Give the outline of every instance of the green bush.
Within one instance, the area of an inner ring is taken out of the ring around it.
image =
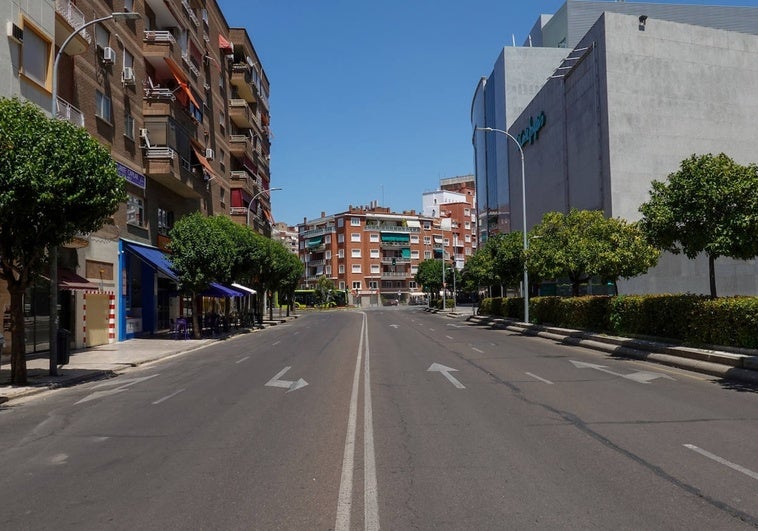
[[[553,297],[536,297],[530,300],[530,318],[534,323],[631,336],[649,336],[696,345],[709,345],[758,348],[758,297],[730,297],[715,299],[699,295],[686,294],[682,295],[663,295],[589,296],[571,298]],[[523,298],[491,298],[480,301],[479,314],[523,320]]]

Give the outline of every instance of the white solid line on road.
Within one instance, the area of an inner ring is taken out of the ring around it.
[[[153,406],[161,403],[179,394],[185,390],[184,388],[181,389],[171,394],[153,402],[152,401]]]
[[[236,361],[235,364],[238,364],[243,362],[249,359],[250,357],[251,356],[247,356],[241,359]]]
[[[453,340],[454,338],[448,335],[444,336],[449,340]]]
[[[378,490],[376,472],[373,431],[373,420],[370,379],[370,354],[368,328],[366,321],[365,334],[364,384],[364,530],[379,531],[378,501]]]
[[[362,358],[364,334],[366,323],[366,317],[364,313],[361,331],[349,408],[348,423],[344,452],[335,526],[335,531],[349,531],[352,501],[354,457],[355,447],[358,390],[360,382],[360,370]]]
[[[272,342],[272,346],[276,346],[277,344],[281,343],[281,341],[277,341],[273,343]]]
[[[528,372],[525,373],[525,374],[533,378],[548,384],[552,385],[554,383],[546,379],[540,377],[532,373]]]
[[[473,350],[481,354],[485,354],[483,353],[485,352],[475,347],[472,347],[472,351]]]
[[[754,479],[758,480],[758,473],[724,459],[718,456],[691,444],[684,444],[683,446],[719,463],[744,474]]]

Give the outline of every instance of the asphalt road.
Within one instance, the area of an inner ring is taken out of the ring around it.
[[[758,527],[758,389],[731,385],[706,376],[646,363],[611,358],[597,352],[476,326],[414,308],[394,307],[371,310],[310,313],[295,321],[134,370],[116,378],[46,393],[0,410],[0,529],[436,529],[748,529]]]

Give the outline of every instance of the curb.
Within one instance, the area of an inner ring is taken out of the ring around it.
[[[758,385],[758,355],[733,353],[724,351],[677,346],[654,341],[594,334],[577,330],[537,325],[486,316],[470,316],[465,320],[481,325],[489,325],[494,328],[507,330],[527,335],[553,340],[569,346],[579,346],[607,353],[611,355],[651,362],[690,370],[701,373],[750,384]]]

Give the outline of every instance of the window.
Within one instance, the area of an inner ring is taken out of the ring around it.
[[[344,243],[345,239],[345,237],[343,233],[339,233],[341,234],[338,234],[338,243]]]
[[[361,222],[361,219],[357,217],[352,217],[351,220],[351,226],[360,226]]]
[[[465,221],[464,224],[464,228],[466,229],[470,229],[471,227],[471,223],[469,221]]]
[[[424,230],[431,230],[431,222],[427,221],[425,221],[423,226]]]
[[[419,259],[419,250],[412,250],[411,253],[411,259]]]
[[[124,49],[123,54],[123,67],[126,68],[126,67],[133,68],[134,64],[134,56],[126,49]]]
[[[414,275],[418,273],[418,266],[414,265],[412,265],[411,268],[411,274]]]
[[[344,225],[344,218],[339,218],[337,221],[337,226],[339,227],[343,227]]]
[[[378,289],[378,282],[376,281],[369,281],[368,284],[369,289]]]
[[[424,236],[424,245],[430,245],[431,243],[431,237],[429,236]]]
[[[24,28],[24,40],[22,48],[22,73],[33,81],[45,87],[47,87],[51,77],[52,67],[51,60],[52,48],[51,41],[40,31],[30,24],[25,21]]]
[[[345,265],[343,264],[339,264],[338,269],[339,274],[344,274],[345,272]]]
[[[331,235],[326,235],[324,240],[325,244],[331,244],[332,240],[332,239]]]
[[[97,24],[95,28],[95,37],[96,47],[98,52],[98,56],[102,59],[102,51],[104,48],[109,46],[110,38],[110,32],[101,24]]]
[[[410,238],[410,243],[414,243],[418,244],[419,242],[419,236],[417,235],[411,235]]]
[[[141,227],[145,227],[144,220],[144,203],[142,199],[136,196],[129,194],[127,201],[127,223]]]
[[[332,254],[331,250],[327,250],[326,252],[325,250],[325,258],[326,260],[330,260],[332,258]]]
[[[134,137],[135,123],[134,119],[129,112],[125,112],[124,117],[124,136],[133,141],[136,139]]]
[[[370,252],[370,258],[380,258],[380,250],[378,249],[371,249]]]
[[[338,258],[342,259],[343,257],[344,259],[344,249],[338,249]]]
[[[351,242],[360,242],[361,240],[361,234],[358,232],[353,232],[355,233],[351,233]]]
[[[448,238],[444,238],[444,246],[448,247],[450,244],[450,239]]]
[[[162,208],[158,208],[158,231],[160,234],[167,235],[169,231],[173,228],[174,220],[174,212],[166,210]]]
[[[380,265],[378,264],[372,264],[371,267],[371,272],[372,274],[376,274],[380,273]]]
[[[354,281],[352,284],[352,288],[355,290],[360,290],[361,288],[361,282],[359,281]]]
[[[465,247],[465,254],[468,256],[472,255],[472,249],[467,247],[466,249]]]
[[[470,214],[470,210],[469,208],[465,208],[464,211],[464,216],[469,216]]]
[[[417,285],[415,281],[409,281],[409,288],[412,289],[416,289],[417,287]]]
[[[129,12],[133,11],[133,4],[134,0],[124,0],[124,10],[125,12]]]
[[[339,284],[339,288],[340,290],[344,290],[345,288],[345,283],[344,281],[340,281]]]
[[[325,268],[324,273],[325,271],[325,275],[330,275],[332,274],[332,270],[331,265],[326,265]]]
[[[370,242],[375,243],[380,241],[380,234],[378,233],[371,233],[370,236]]]
[[[351,257],[354,258],[360,258],[361,256],[361,249],[359,248],[355,248],[351,249]]]
[[[427,260],[432,258],[432,252],[430,251],[425,251],[424,254],[424,259]]]
[[[219,200],[221,205],[225,205],[226,201],[226,189],[222,187],[219,190]]]
[[[107,96],[98,90],[96,93],[96,108],[95,113],[97,117],[111,124],[111,99]]]
[[[352,268],[351,269],[352,273],[361,273],[361,264],[352,264]]]
[[[471,241],[471,234],[465,234],[464,239],[466,243],[470,243]]]

